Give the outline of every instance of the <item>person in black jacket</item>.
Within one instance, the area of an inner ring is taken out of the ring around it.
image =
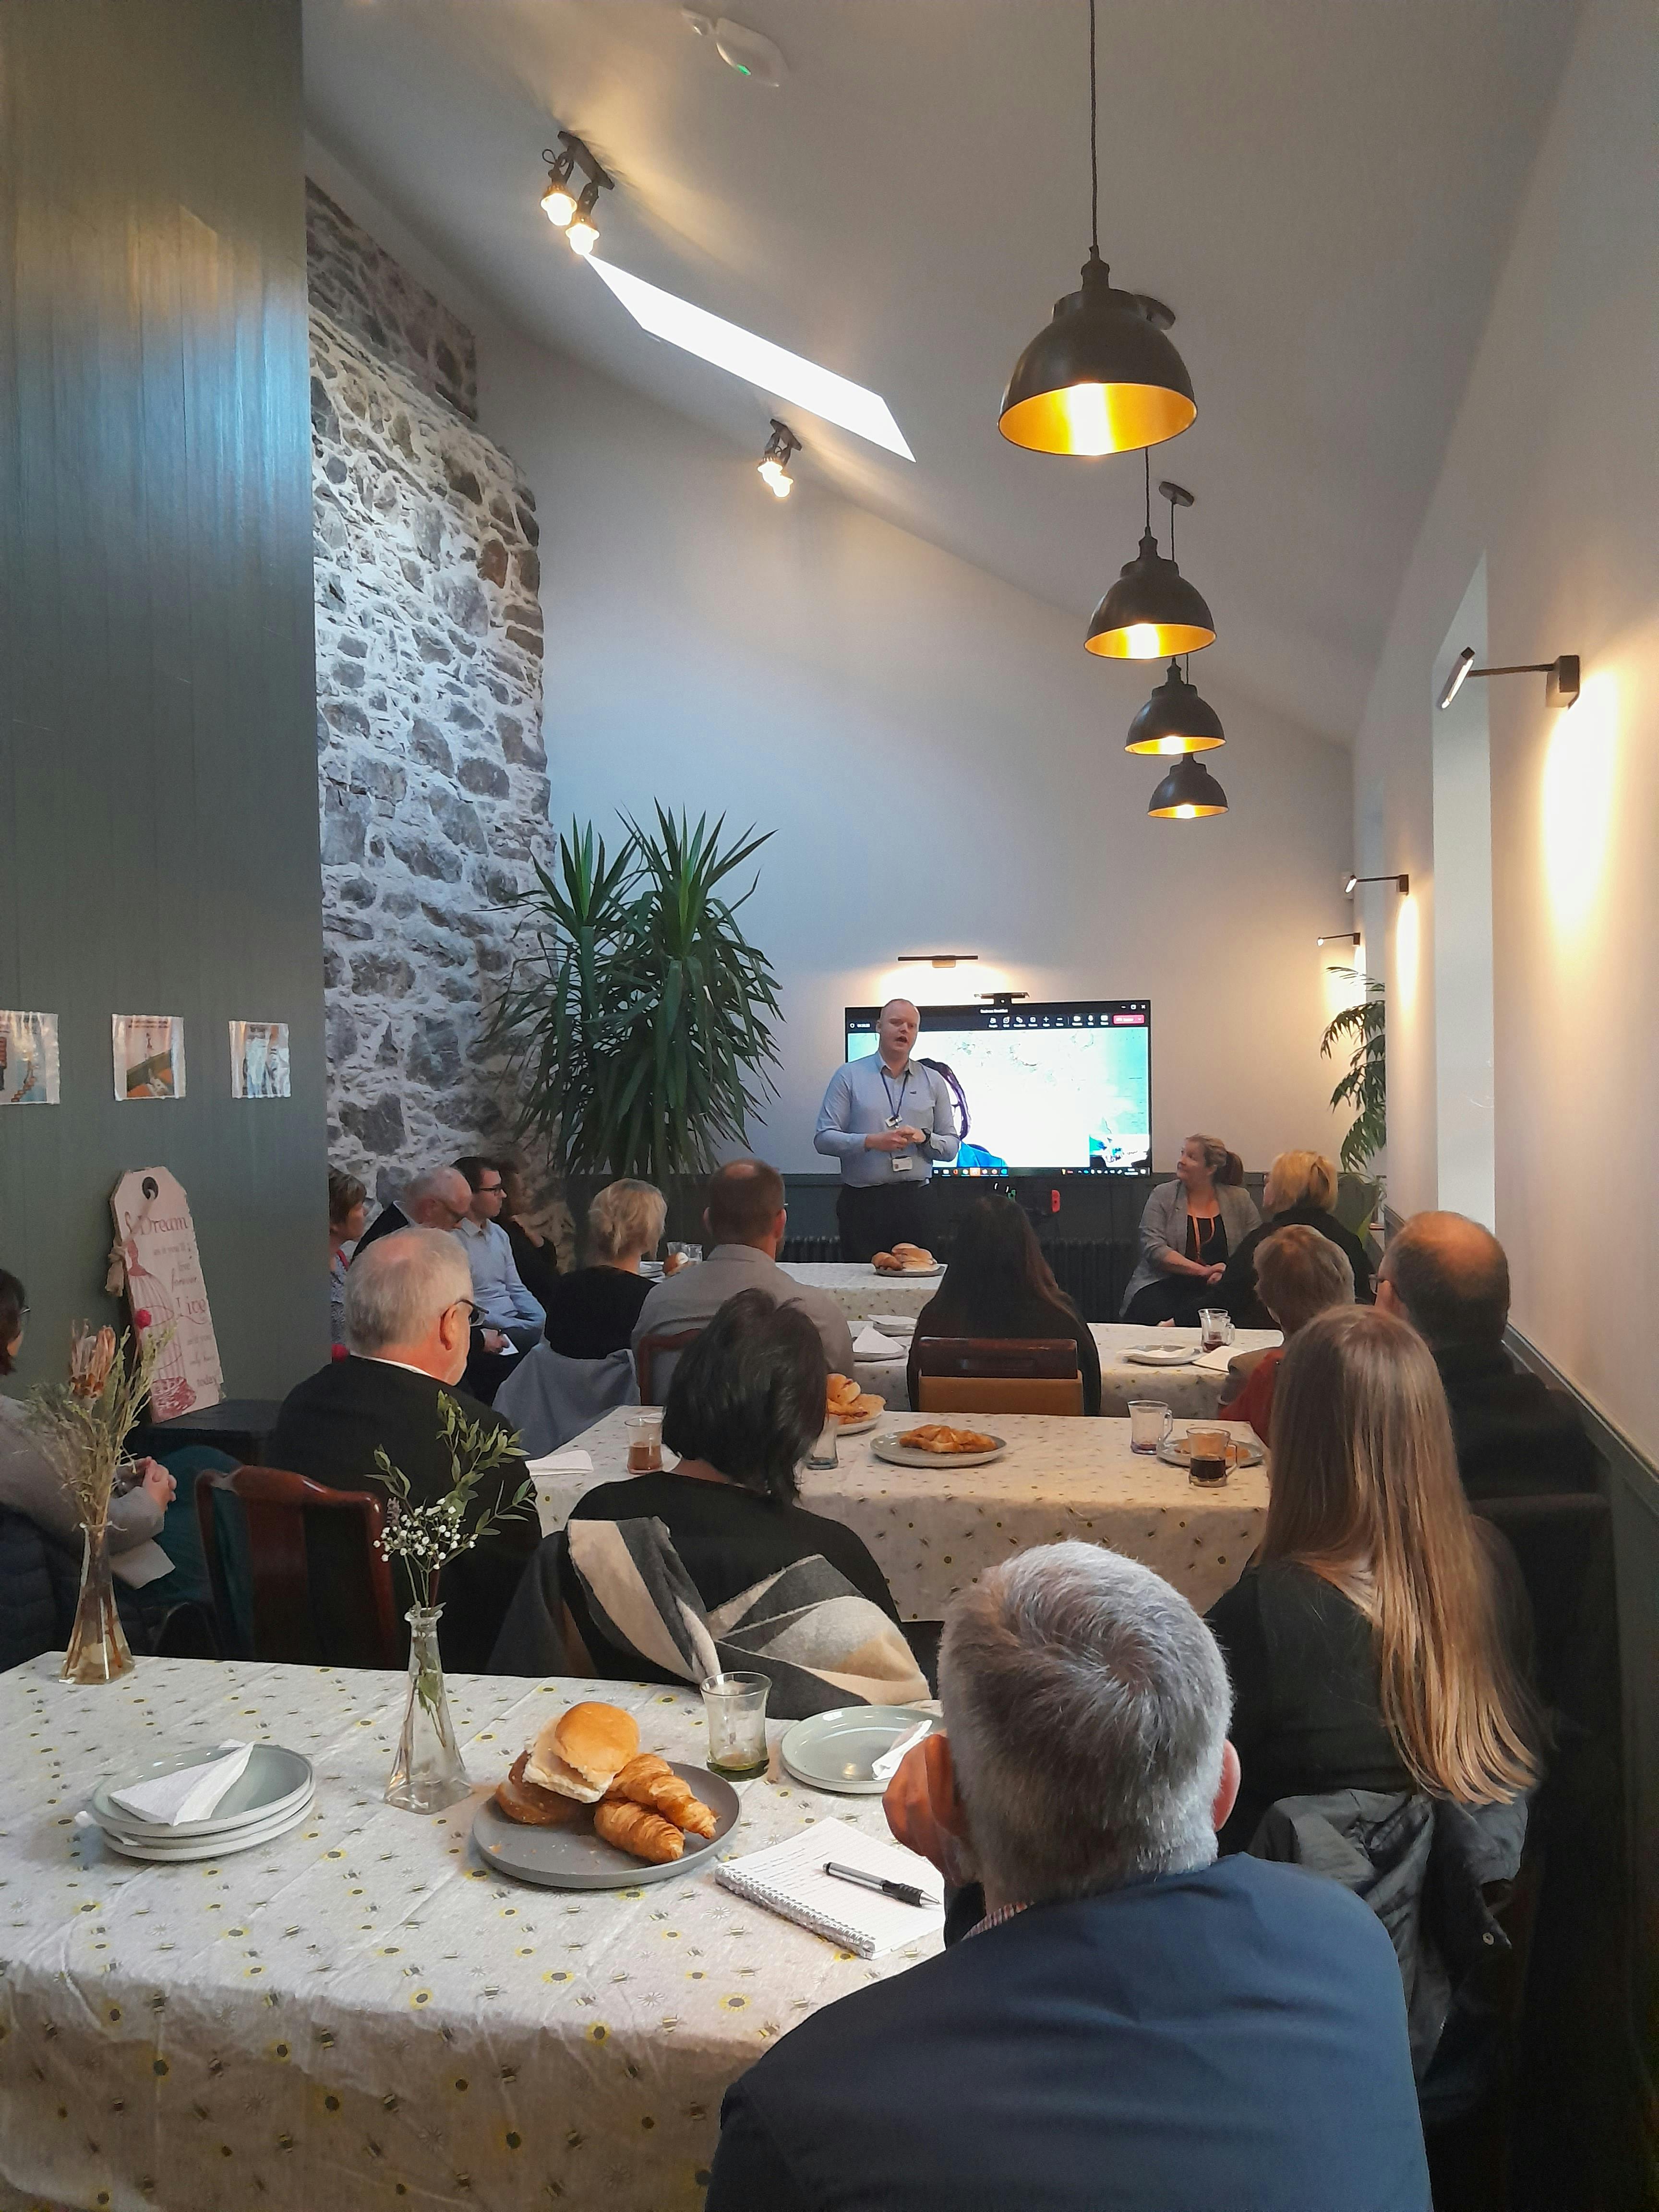
[[[656,1255],[666,1220],[666,1200],[654,1185],[634,1178],[622,1178],[606,1186],[593,1197],[588,1210],[584,1265],[556,1280],[545,1302],[545,1340],[555,1352],[573,1359],[598,1359],[630,1346],[643,1307],[655,1285],[641,1273],[641,1262]]]
[[[789,2029],[726,2094],[706,2212],[805,2212],[854,2205],[895,2212],[1209,2212],[1245,2205],[1256,2212],[1429,2212],[1429,2187],[1399,1972],[1387,1933],[1363,1902],[1339,1885],[1248,1857],[1217,1861],[1215,1836],[1238,1787],[1226,1674],[1214,1641],[1186,1601],[1149,1569],[1094,1544],[1042,1547],[993,1567],[951,1605],[939,1665],[944,1729],[909,1753],[887,1796],[894,1830],[951,1880],[979,1876],[988,1911],[944,1952],[846,1996]]]
[[[1352,1270],[1354,1302],[1367,1305],[1373,1301],[1371,1264],[1364,1244],[1332,1212],[1338,1189],[1335,1164],[1326,1157],[1304,1150],[1281,1152],[1272,1161],[1264,1186],[1262,1201],[1266,1219],[1232,1249],[1212,1303],[1225,1310],[1238,1327],[1267,1329],[1276,1325],[1261,1298],[1256,1284],[1255,1256],[1258,1246],[1278,1230],[1292,1224],[1310,1227],[1343,1251]]]
[[[1525,1677],[1528,1609],[1516,1562],[1498,1531],[1473,1516],[1459,1484],[1443,1395],[1430,1352],[1407,1323],[1375,1308],[1337,1307],[1317,1316],[1297,1333],[1278,1371],[1273,1396],[1273,1474],[1263,1540],[1239,1581],[1206,1616],[1227,1658],[1236,1696],[1232,1734],[1246,1779],[1221,1839],[1224,1850],[1247,1850],[1261,1816],[1276,1800],[1346,1790],[1413,1791],[1475,1807],[1516,1802],[1540,1775],[1539,1719]]]
[[[949,1265],[937,1293],[918,1317],[908,1365],[908,1388],[912,1407],[919,1404],[920,1347],[923,1337],[1012,1339],[1072,1338],[1076,1343],[1086,1415],[1099,1415],[1102,1389],[1097,1346],[1079,1310],[1057,1284],[1026,1216],[1012,1199],[988,1195],[971,1203],[960,1218]]]
[[[1498,1239],[1479,1224],[1455,1212],[1430,1212],[1413,1216],[1389,1243],[1379,1273],[1377,1304],[1407,1320],[1433,1352],[1449,1405],[1460,1475],[1470,1499],[1589,1491],[1596,1487],[1596,1457],[1570,1399],[1510,1358],[1503,1343],[1511,1291],[1506,1255]]]
[[[452,1462],[442,1427],[440,1398],[447,1390],[469,1420],[506,1430],[505,1422],[456,1388],[466,1365],[473,1309],[467,1259],[453,1236],[433,1230],[407,1229],[382,1240],[355,1260],[346,1276],[345,1318],[351,1357],[334,1361],[295,1387],[283,1403],[271,1442],[270,1462],[331,1488],[389,1494],[375,1468],[378,1446],[409,1479],[415,1504],[429,1503],[453,1487]],[[482,1671],[527,1558],[541,1536],[533,1507],[509,1513],[494,1534],[444,1568],[441,1582],[441,1649],[447,1667]],[[525,1480],[525,1462],[515,1455],[487,1480],[480,1498],[504,1507]]]

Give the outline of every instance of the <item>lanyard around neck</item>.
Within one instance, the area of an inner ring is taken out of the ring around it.
[[[911,1071],[907,1062],[901,1081],[897,1101],[894,1100],[889,1075],[884,1065],[878,1060],[878,1069],[890,1106],[890,1127],[896,1126],[904,1101]]]

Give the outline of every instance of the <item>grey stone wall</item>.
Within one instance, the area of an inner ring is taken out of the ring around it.
[[[477,416],[476,344],[471,330],[414,279],[309,178],[307,181],[307,291],[313,307],[432,395],[444,400],[472,422]]]
[[[313,300],[311,330],[318,729],[331,1158],[387,1199],[419,1168],[500,1139],[504,1123],[500,1090],[480,1046],[486,994],[506,969],[513,918],[502,907],[549,846],[549,787],[541,731],[542,628],[535,498],[509,459],[399,362],[379,355]],[[424,308],[416,327],[437,327]]]

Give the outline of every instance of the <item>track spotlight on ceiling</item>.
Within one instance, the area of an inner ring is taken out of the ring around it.
[[[1194,505],[1193,493],[1170,481],[1160,482],[1159,493],[1170,505],[1170,554],[1167,560],[1159,554],[1152,526],[1149,454],[1143,453],[1146,481],[1146,522],[1138,556],[1124,567],[1095,611],[1085,641],[1086,649],[1100,656],[1146,660],[1199,650],[1213,641],[1216,633],[1209,607],[1196,588],[1181,575],[1174,556],[1176,508]]]
[[[1332,944],[1350,944],[1357,946],[1363,942],[1362,933],[1357,932],[1333,933],[1319,935],[1316,941],[1317,945],[1322,947]]]
[[[1115,288],[1099,254],[1097,125],[1095,0],[1089,0],[1091,197],[1091,246],[1079,290],[1056,301],[1051,321],[1022,353],[1007,386],[1000,412],[1000,429],[1010,441],[1031,450],[1062,454],[1096,455],[1133,450],[1160,443],[1187,428],[1197,413],[1190,378],[1166,331],[1175,319],[1171,310],[1156,300]]]
[[[793,488],[793,480],[787,472],[787,465],[794,453],[801,449],[801,442],[789,427],[776,418],[772,418],[771,434],[758,466],[758,472],[775,497],[781,500],[787,497]]]
[[[1173,657],[1164,682],[1156,689],[1131,723],[1124,750],[1131,752],[1169,755],[1189,754],[1217,748],[1225,742],[1224,728],[1217,714],[1183,677]]]
[[[1552,662],[1476,667],[1474,648],[1466,647],[1461,651],[1443,686],[1437,704],[1443,712],[1451,705],[1467,679],[1523,672],[1540,672],[1546,675],[1546,704],[1552,708],[1568,709],[1580,694],[1580,658],[1575,654],[1563,654]]]
[[[1206,817],[1226,812],[1228,805],[1224,791],[1194,755],[1189,752],[1176,762],[1155,790],[1146,811],[1151,817],[1182,820]]]
[[[1352,896],[1359,885],[1372,884],[1392,884],[1402,896],[1409,892],[1410,878],[1407,873],[1362,876],[1351,873],[1345,881],[1344,895]]]
[[[544,210],[556,228],[563,230],[573,251],[584,258],[592,254],[599,234],[592,219],[600,192],[613,188],[614,181],[582,140],[569,131],[559,131],[561,152],[544,149],[543,158],[549,163],[548,183],[540,200]],[[578,196],[574,182],[578,171],[586,180]]]

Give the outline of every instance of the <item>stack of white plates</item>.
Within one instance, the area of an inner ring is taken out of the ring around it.
[[[255,1744],[246,1771],[226,1795],[211,1820],[175,1824],[146,1821],[115,1802],[112,1792],[156,1779],[214,1757],[215,1747],[202,1747],[160,1759],[137,1770],[112,1776],[95,1790],[88,1808],[111,1848],[128,1857],[155,1862],[191,1861],[226,1856],[268,1843],[299,1825],[307,1815],[314,1796],[314,1775],[308,1759],[280,1746]]]

